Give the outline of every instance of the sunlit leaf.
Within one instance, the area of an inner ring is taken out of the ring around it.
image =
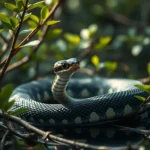
[[[19,22],[17,18],[13,16],[10,17],[10,22],[12,27],[15,28],[18,26]]]
[[[46,39],[50,40],[57,37],[58,36],[62,33],[62,29],[58,29],[60,28],[56,29],[58,28],[49,30],[47,36],[46,34]]]
[[[34,3],[29,6],[29,8],[30,10],[36,8],[42,8],[44,5],[44,1],[39,1],[41,2]]]
[[[0,33],[2,33],[4,29],[0,29]]]
[[[136,98],[143,102],[145,102],[146,98],[141,96],[135,96]]]
[[[9,17],[1,13],[0,14],[0,21],[2,21],[2,22],[10,24],[10,20]]]
[[[116,70],[118,65],[117,62],[110,62],[112,61],[108,62],[110,61],[104,63],[104,64],[107,69],[111,72],[115,71]]]
[[[40,16],[42,20],[46,18],[49,14],[49,10],[47,6],[45,6],[41,9]]]
[[[94,45],[94,49],[99,49],[103,48],[109,44],[112,39],[111,37],[101,37],[98,42],[98,43]]]
[[[15,5],[11,3],[5,3],[5,7],[10,10],[13,11],[17,11],[17,9],[16,5]]]
[[[32,29],[26,29],[28,30],[23,30],[18,34],[24,34],[29,33],[33,31]]]
[[[64,36],[66,40],[75,45],[78,45],[80,41],[80,37],[79,36],[74,34],[66,33]]]
[[[147,65],[147,69],[149,76],[150,74],[150,61]]]
[[[18,115],[28,111],[28,108],[20,108],[18,109],[17,109],[13,111],[8,111],[8,114],[11,115]]]
[[[4,86],[1,91],[0,94],[0,109],[2,107],[5,102],[7,102],[7,101],[9,98],[12,92],[13,88],[14,87],[10,84],[9,84],[5,86]]]
[[[138,44],[139,45],[135,45],[132,47],[132,51],[131,51],[133,56],[138,56],[141,52],[143,48],[142,49],[142,45]]]
[[[137,84],[134,86],[150,94],[150,85],[143,85]]]
[[[16,101],[9,101],[11,102],[7,102],[3,104],[2,110],[7,111],[12,107],[15,102]]]
[[[21,47],[24,47],[35,46],[39,44],[40,41],[39,40],[35,40],[30,42],[29,42],[26,44]]]
[[[91,61],[95,67],[99,67],[98,66],[100,62],[100,60],[98,56],[97,55],[93,55],[95,56],[92,56]]]
[[[30,28],[35,29],[37,27],[37,23],[31,20],[28,20],[28,26],[29,24]]]
[[[46,24],[47,25],[53,25],[59,23],[61,21],[55,20],[49,20],[51,21],[47,21]]]
[[[89,26],[89,33],[90,37],[94,35],[97,31],[98,30],[98,26],[95,24],[93,24]]]
[[[16,3],[16,5],[19,11],[21,11],[23,7],[23,3],[22,0],[17,0]]]
[[[32,20],[38,24],[39,22],[39,18],[35,15],[30,15],[30,17]]]
[[[32,14],[33,13],[26,13],[24,17],[24,21],[28,19]]]

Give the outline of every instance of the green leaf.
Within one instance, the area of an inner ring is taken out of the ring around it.
[[[35,15],[30,15],[30,17],[32,20],[38,24],[39,22],[39,18]]]
[[[49,20],[51,21],[47,21],[46,24],[47,25],[53,25],[59,23],[61,21],[55,20]]]
[[[30,5],[28,9],[30,10],[36,8],[40,8],[44,7],[44,1],[41,1]]]
[[[33,22],[35,21],[29,20],[28,21],[28,26],[29,24],[30,28],[35,29],[37,27],[37,23]]]
[[[57,28],[49,30],[47,36],[46,34],[46,39],[50,40],[57,37],[58,36],[62,33],[62,29]]]
[[[17,109],[13,111],[8,111],[8,114],[11,115],[18,115],[28,111],[28,108],[20,108],[18,109]]]
[[[7,23],[3,22],[4,29],[7,29],[12,30],[12,27],[10,23]]]
[[[36,40],[32,41],[22,46],[23,47],[35,46],[39,44],[40,41],[39,40]]]
[[[26,29],[28,30],[23,30],[18,34],[24,34],[29,33],[33,31],[32,29]]]
[[[46,18],[49,14],[49,10],[47,6],[45,6],[41,9],[40,16],[40,17],[42,20]]]
[[[109,42],[113,39],[110,37],[101,37],[98,42],[98,43],[94,45],[94,49],[100,49],[104,47],[109,44]]]
[[[24,17],[24,21],[28,19],[31,15],[33,13],[26,13]]]
[[[133,85],[136,87],[150,94],[150,85],[145,85],[135,84],[137,85]]]
[[[2,22],[10,24],[10,21],[9,17],[8,17],[5,15],[1,13],[0,14],[0,21],[2,21]]]
[[[15,102],[16,101],[9,101],[11,102],[7,102],[3,104],[2,109],[3,110],[6,112],[7,111],[12,107]]]
[[[99,66],[100,60],[98,56],[97,55],[93,55],[95,56],[92,56],[91,61],[96,68]]]
[[[109,62],[105,62],[104,64],[107,69],[111,72],[115,71],[117,68],[118,64],[119,63],[115,62],[107,61]]]
[[[145,102],[146,98],[145,98],[141,96],[135,96],[136,98],[143,102]]]
[[[80,42],[80,37],[79,36],[74,34],[66,33],[64,36],[66,40],[67,40],[71,43],[75,45],[78,45]]]
[[[147,69],[149,76],[150,74],[150,61],[147,65]]]
[[[18,10],[16,6],[14,4],[10,3],[5,3],[5,7],[10,10],[13,11],[17,11]]]
[[[2,33],[4,29],[0,29],[0,33]]]
[[[0,108],[2,108],[2,107],[5,102],[7,102],[7,101],[9,98],[12,92],[13,88],[14,87],[10,84],[7,84],[9,85],[4,86],[1,91],[0,94]]]
[[[16,3],[16,5],[19,11],[21,11],[23,7],[23,3],[22,0],[17,0]]]
[[[13,16],[10,17],[10,22],[12,27],[15,28],[18,26],[19,22],[17,18]]]

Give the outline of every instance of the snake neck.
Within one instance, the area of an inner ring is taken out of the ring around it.
[[[66,88],[68,84],[68,82],[72,75],[66,75],[64,76],[56,75],[56,79],[55,77],[52,87],[52,91],[54,99],[60,103],[64,105],[68,105],[71,101],[71,97],[68,96],[66,92]]]

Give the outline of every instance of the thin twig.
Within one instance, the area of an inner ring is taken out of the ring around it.
[[[44,20],[43,21],[42,23],[41,23],[30,33],[29,34],[24,40],[20,42],[18,46],[16,48],[15,54],[20,50],[21,46],[27,43],[37,32],[47,21],[51,18],[56,10],[59,6],[61,2],[61,0],[58,0],[58,1],[53,7],[49,13],[48,17]]]
[[[84,143],[73,140],[70,140],[63,138],[57,136],[52,134],[46,134],[48,133],[44,131],[35,127],[27,122],[18,117],[14,116],[7,115],[6,113],[0,113],[0,117],[7,118],[7,120],[11,121],[18,124],[19,125],[23,126],[26,129],[30,131],[35,132],[35,133],[41,135],[39,136],[45,137],[45,135],[48,135],[49,138],[56,141],[66,144],[70,144],[69,145],[78,147],[83,148],[94,150],[114,150],[115,148],[104,146],[97,146]],[[129,148],[127,147],[118,149],[119,150],[126,150]]]
[[[27,9],[28,1],[29,0],[26,0],[26,4],[25,4],[24,8],[20,21],[18,28],[14,36],[13,35],[13,40],[9,55],[8,56],[5,63],[1,73],[0,76],[0,83],[2,80],[4,75],[7,68],[8,67],[11,60],[13,56],[14,52],[15,45],[18,37],[19,36],[19,32],[20,32],[24,17]]]
[[[30,39],[31,41],[31,39],[44,24],[51,18],[56,10],[59,6],[61,4],[62,0],[58,0],[58,1],[53,7],[49,13],[48,17],[40,24],[30,33],[28,34],[30,35],[26,36],[26,38],[21,42],[20,43],[15,49],[15,47],[10,51],[10,55],[6,58],[0,63],[0,69],[4,64],[4,67],[1,72],[0,78],[0,82],[1,81],[5,73],[10,62],[12,57],[17,53],[20,51],[22,45],[26,44]],[[28,59],[30,59],[29,57]],[[26,61],[28,61],[27,59]]]
[[[3,136],[2,141],[1,139],[0,149],[3,150],[4,150],[4,145],[7,137],[10,131],[8,129]]]
[[[49,26],[44,26],[43,31],[42,29],[42,34],[39,38],[38,40],[41,42],[37,43],[39,44],[35,46],[32,51],[30,55],[28,56],[23,57],[23,58],[15,63],[14,63],[9,66],[8,67],[6,71],[6,73],[7,73],[15,69],[16,69],[21,66],[28,62],[29,62],[32,57],[37,51],[44,40],[44,36],[45,37],[47,32],[49,28]],[[1,74],[1,69],[0,72]]]

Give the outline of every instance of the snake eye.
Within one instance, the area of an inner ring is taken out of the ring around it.
[[[64,63],[63,66],[64,69],[68,69],[69,67],[70,66],[66,63]]]

